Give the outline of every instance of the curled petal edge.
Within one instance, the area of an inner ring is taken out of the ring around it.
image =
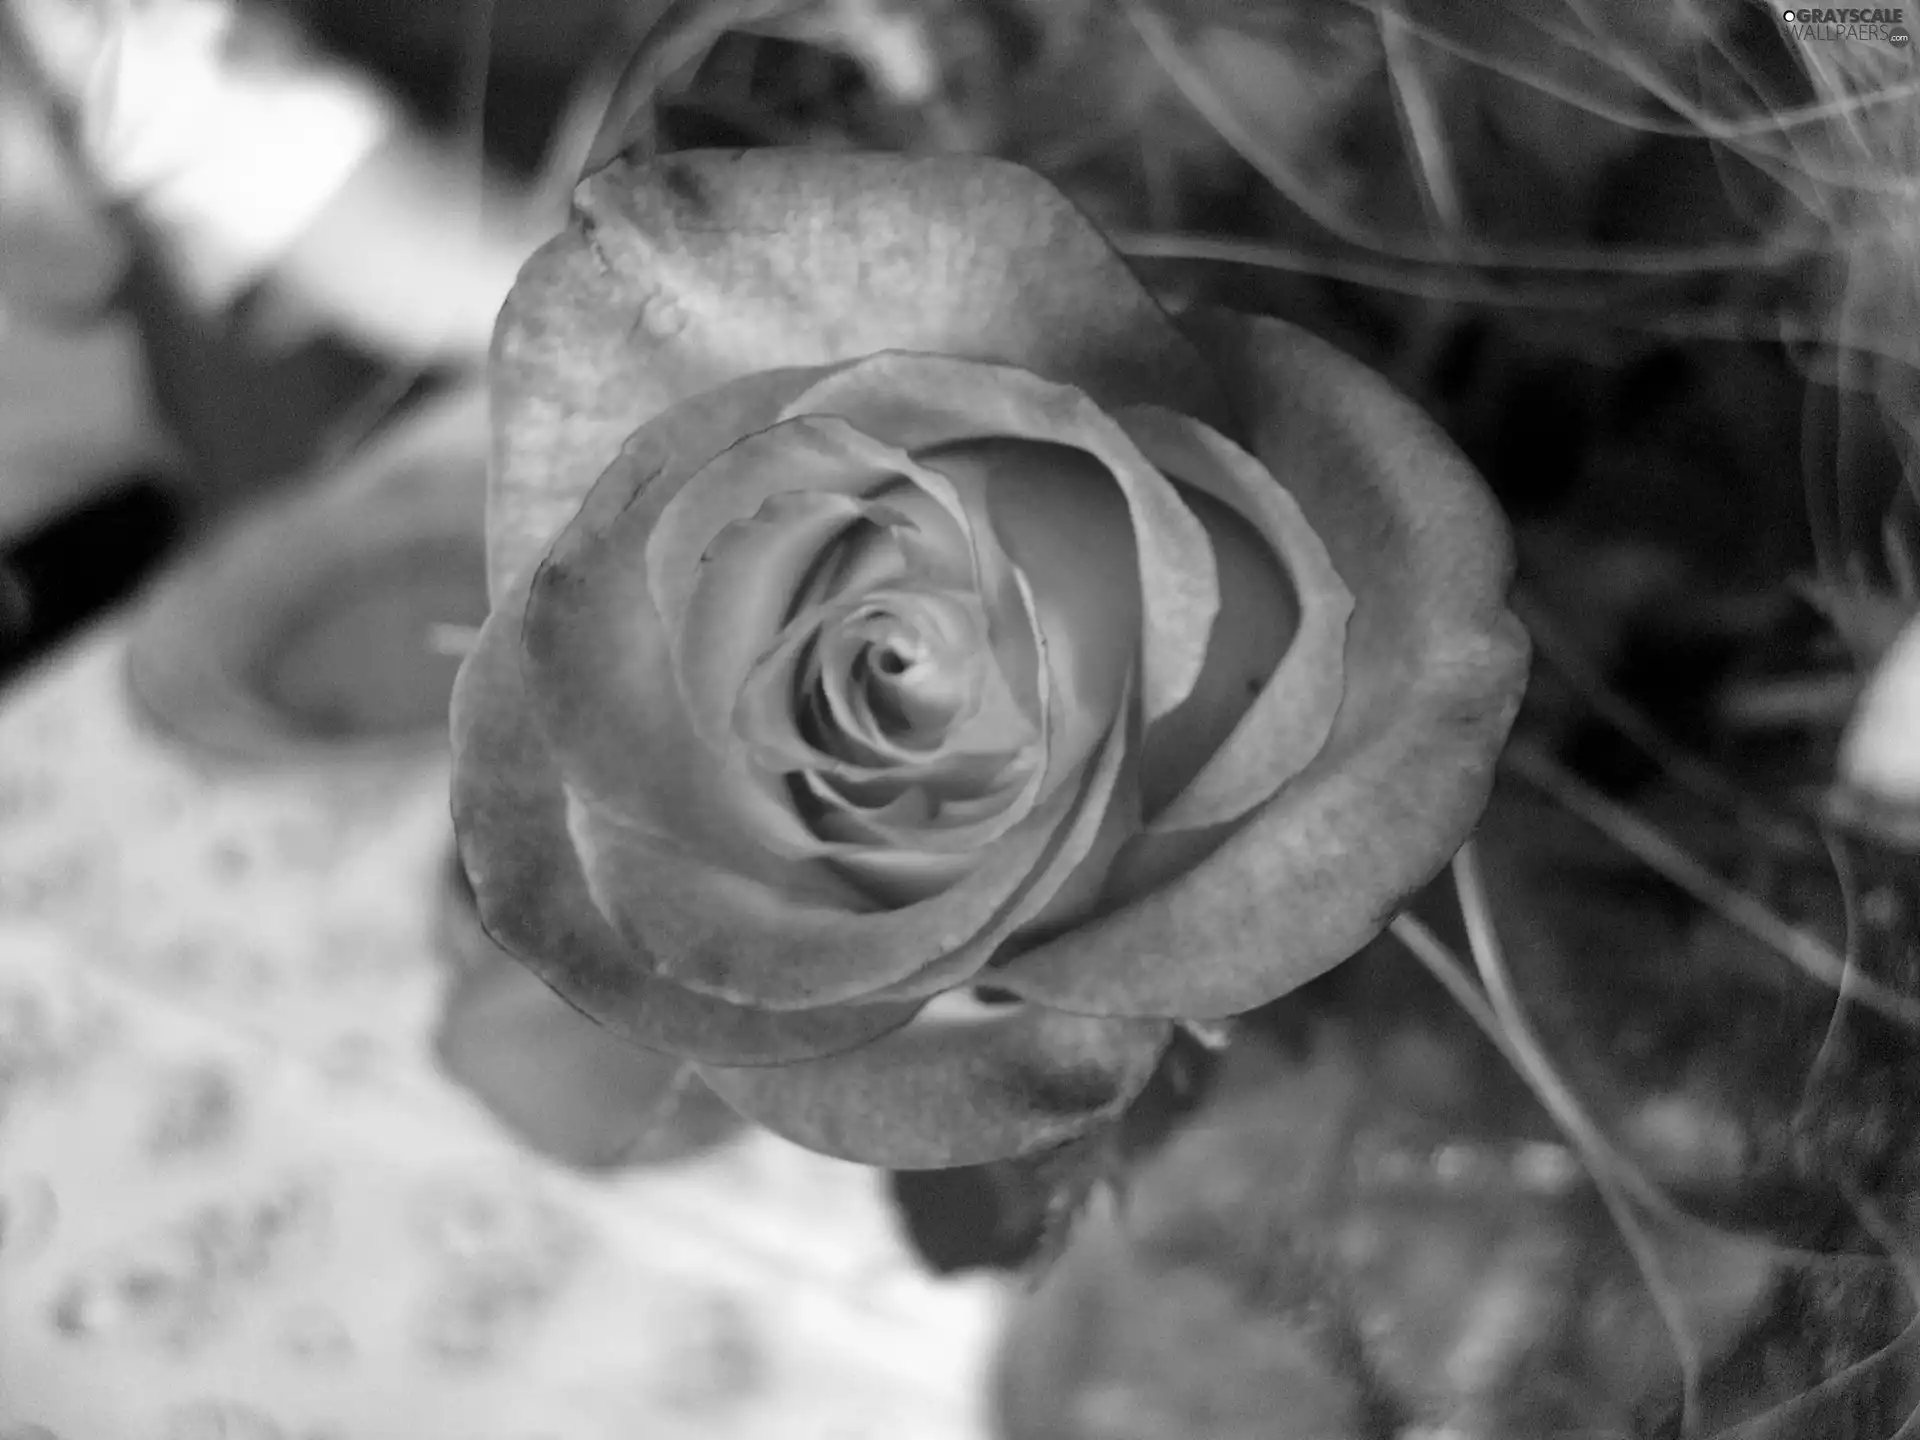
[[[1317,754],[1335,725],[1343,687],[1346,628],[1355,600],[1292,494],[1253,456],[1199,421],[1156,407],[1130,407],[1115,416],[1151,461],[1165,472],[1201,490],[1240,514],[1271,548],[1299,606],[1295,629],[1277,666],[1219,750],[1149,824],[1155,830],[1201,829],[1235,820],[1270,797]]]

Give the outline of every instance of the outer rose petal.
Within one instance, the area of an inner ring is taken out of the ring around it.
[[[520,669],[519,622],[527,588],[524,582],[503,597],[459,675],[452,700],[454,829],[482,922],[492,937],[584,1013],[636,1045],[727,1065],[779,1064],[857,1047],[905,1023],[919,1009],[915,1002],[774,1012],[731,1005],[658,978],[645,954],[637,953],[599,916],[567,832],[563,784],[533,721]]]
[[[897,1169],[941,1168],[996,1160],[1048,1148],[1116,1115],[1148,1083],[1172,1029],[1159,1021],[1095,1019],[1022,1006],[962,1020],[929,1015],[869,1047],[820,1061],[755,1071],[698,1066],[702,1079],[740,1113],[806,1148],[857,1162]]]
[[[1513,559],[1506,524],[1484,486],[1430,420],[1370,371],[1326,343],[1279,321],[1212,310],[1188,319],[1231,388],[1255,453],[1290,489],[1356,597],[1347,633],[1345,694],[1332,734],[1313,762],[1241,826],[1141,838],[1121,854],[1107,893],[1140,897],[1004,965],[994,982],[1032,1001],[1085,1014],[1205,1018],[1240,1013],[1288,992],[1351,956],[1383,927],[1407,897],[1438,872],[1470,832],[1490,793],[1494,766],[1524,692],[1529,643],[1504,601]]]
[[[584,180],[574,195],[574,225],[528,260],[501,314],[491,364],[494,446],[489,503],[489,572],[495,594],[535,562],[632,431],[674,402],[736,377],[774,367],[828,364],[894,348],[1010,363],[1085,390],[1102,404],[1157,403],[1212,421],[1225,420],[1225,400],[1205,362],[1090,223],[1044,180],[1019,166],[977,157],[694,151],[638,165],[619,160]]]

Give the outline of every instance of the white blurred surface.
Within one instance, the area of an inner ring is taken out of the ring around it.
[[[915,1269],[885,1208],[879,1176],[755,1135],[707,1158],[602,1182],[563,1172],[523,1151],[432,1069],[428,1046],[441,974],[426,941],[437,876],[448,849],[444,764],[214,777],[135,731],[122,706],[119,639],[101,634],[0,700],[0,1433],[66,1440],[720,1440],[956,1440],[980,1435],[979,1381],[1001,1298],[992,1280],[938,1281]]]

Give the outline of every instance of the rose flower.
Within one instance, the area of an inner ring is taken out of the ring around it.
[[[1525,680],[1526,642],[1504,604],[1511,555],[1503,521],[1478,479],[1426,418],[1362,365],[1282,322],[1220,311],[1170,318],[1081,215],[1033,173],[990,159],[755,151],[616,161],[581,183],[572,226],[524,267],[495,335],[489,536],[492,613],[455,689],[453,819],[487,929],[573,1006],[635,1044],[683,1057],[730,1106],[800,1145],[895,1169],[969,1164],[1051,1147],[1114,1117],[1148,1081],[1176,1020],[1227,1017],[1275,999],[1352,955],[1450,858],[1478,816]],[[986,986],[1013,1003],[964,1004]]]

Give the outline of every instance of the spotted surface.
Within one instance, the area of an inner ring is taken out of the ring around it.
[[[694,1162],[599,1181],[557,1169],[521,1148],[433,1069],[428,1042],[443,974],[427,937],[448,834],[442,762],[217,775],[138,732],[122,703],[118,636],[101,633],[0,701],[0,1435],[79,1440],[726,1440],[962,1440],[979,1435],[980,1372],[1000,1300],[991,1280],[935,1281],[910,1262],[873,1175],[756,1135]]]

